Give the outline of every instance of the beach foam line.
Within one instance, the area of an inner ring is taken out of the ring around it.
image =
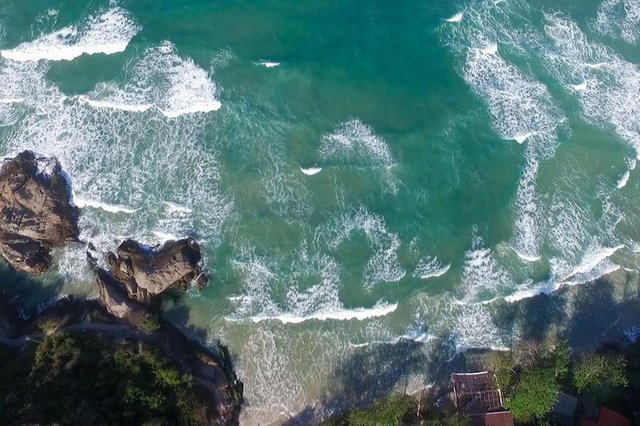
[[[464,14],[463,12],[459,12],[452,16],[452,17],[445,19],[446,22],[453,23],[457,23],[463,20]]]
[[[602,248],[599,252],[592,255],[583,260],[581,264],[572,271],[565,279],[578,274],[585,273],[589,272],[595,268],[598,264],[614,254],[619,250],[625,247],[624,243],[613,247],[606,247]]]
[[[524,288],[513,293],[503,298],[507,303],[514,303],[518,301],[534,297],[539,295],[544,294],[548,295],[556,291],[562,287],[565,283],[559,282],[548,281],[549,282],[537,287],[531,288]]]
[[[271,320],[279,321],[285,324],[296,324],[311,320],[317,320],[321,321],[332,320],[339,320],[343,321],[354,320],[362,320],[385,316],[397,310],[398,304],[386,304],[378,304],[372,308],[365,308],[345,309],[326,312],[320,312],[303,316],[299,316],[292,314],[285,314],[270,316],[254,316],[250,319],[255,323]]]
[[[119,7],[114,7],[98,16],[90,16],[85,24],[78,26],[68,26],[48,34],[43,35],[32,41],[22,43],[12,49],[0,50],[0,55],[7,59],[20,62],[45,60],[54,61],[70,61],[84,54],[92,55],[101,53],[108,55],[125,51],[132,38],[139,32],[140,28],[130,17],[127,11]]]
[[[322,171],[322,168],[318,167],[316,167],[304,168],[300,167],[300,171],[304,174],[310,176],[314,175]]]
[[[138,211],[138,209],[131,209],[127,207],[117,205],[113,205],[92,200],[87,200],[80,198],[74,197],[73,201],[75,205],[79,208],[88,208],[86,207],[101,209],[107,212],[114,213],[123,213],[132,214]]]

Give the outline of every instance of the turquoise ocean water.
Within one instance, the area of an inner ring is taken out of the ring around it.
[[[567,284],[580,284],[620,269],[636,270],[640,245],[640,179],[635,166],[640,150],[640,0],[560,1],[537,0],[437,1],[318,0],[120,1],[0,0],[0,154],[7,156],[26,149],[57,156],[71,176],[75,202],[81,209],[81,236],[103,254],[129,235],[150,244],[189,235],[202,241],[212,285],[200,293],[194,291],[167,308],[177,321],[187,322],[229,345],[247,393],[243,424],[280,422],[340,389],[336,372],[347,364],[356,376],[376,374],[372,348],[383,347],[398,360],[394,373],[410,391],[426,383],[421,372],[404,365],[406,344],[429,359],[434,343],[447,339],[451,353],[471,347],[505,347],[522,335],[522,319],[496,317],[496,307]],[[95,294],[83,247],[71,247],[57,253],[56,270],[44,281],[64,278],[63,291]]]

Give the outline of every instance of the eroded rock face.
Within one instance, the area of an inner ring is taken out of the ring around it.
[[[126,320],[134,324],[138,323],[146,317],[147,313],[146,309],[141,305],[128,297],[126,293],[119,283],[106,271],[102,269],[97,269],[97,283],[101,300],[106,309],[109,313],[117,318]]]
[[[0,254],[13,266],[20,271],[36,274],[43,274],[51,265],[51,249],[69,242],[78,240],[78,229],[77,225],[78,209],[71,204],[71,193],[69,185],[58,161],[52,158],[39,157],[31,151],[24,151],[12,159],[5,160],[0,169]]]
[[[109,253],[108,259],[113,276],[118,282],[122,283],[130,297],[140,302],[147,303],[156,296],[171,288],[178,288],[185,289],[194,279],[199,287],[203,287],[208,282],[200,266],[201,257],[200,248],[195,240],[189,238],[176,241],[169,241],[159,248],[151,248],[143,245],[133,240],[127,240],[120,245],[116,253]]]

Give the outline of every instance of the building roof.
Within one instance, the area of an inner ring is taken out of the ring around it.
[[[573,426],[575,423],[575,414],[579,400],[574,396],[559,392],[556,401],[552,410],[551,417],[552,420],[562,426]]]
[[[631,426],[631,421],[625,417],[618,413],[605,407],[600,408],[599,416],[597,421],[595,421],[585,418],[584,417],[581,423],[581,426]]]
[[[457,373],[453,374],[454,389],[456,406],[461,412],[469,414],[482,414],[493,411],[503,411],[503,398],[495,376],[492,372],[486,371],[473,373]]]
[[[472,417],[472,426],[514,426],[514,423],[512,415],[509,411],[501,411],[499,412],[495,412],[487,413],[480,415],[476,415]]]

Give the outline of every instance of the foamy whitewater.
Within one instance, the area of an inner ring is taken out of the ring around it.
[[[399,8],[396,3],[359,0],[348,4],[299,1],[275,11],[271,2],[217,6],[188,0],[179,5],[129,1],[53,2],[42,9],[37,4],[13,2],[0,7],[0,147],[5,158],[26,149],[58,158],[70,179],[83,242],[55,252],[55,269],[41,280],[55,292],[96,295],[86,250],[100,261],[123,240],[130,237],[151,245],[189,236],[201,242],[211,286],[166,303],[166,317],[180,325],[206,331],[206,339],[228,345],[245,390],[242,424],[310,424],[369,400],[352,401],[342,395],[381,396],[392,390],[413,391],[426,387],[457,353],[472,348],[508,348],[516,342],[566,328],[577,346],[588,344],[589,333],[637,338],[639,321],[606,317],[633,296],[640,252],[640,183],[635,165],[640,155],[640,2],[636,0],[586,0],[577,6],[571,2],[465,0]]]

